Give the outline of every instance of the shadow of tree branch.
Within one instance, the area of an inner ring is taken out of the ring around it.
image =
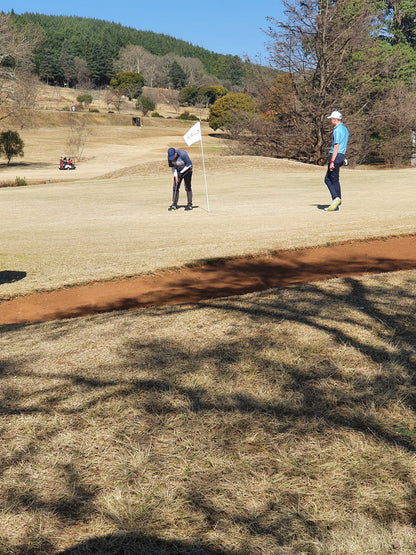
[[[411,273],[401,286],[379,278],[369,285],[356,278],[343,278],[341,287],[334,288],[329,284],[313,284],[233,298],[205,301],[200,304],[101,316],[84,325],[93,327],[102,321],[119,323],[114,361],[104,363],[98,354],[104,337],[96,333],[97,360],[90,359],[90,366],[72,366],[66,360],[38,368],[35,354],[23,357],[3,357],[0,363],[1,416],[11,422],[31,417],[56,417],[76,434],[80,419],[88,415],[92,422],[98,413],[111,413],[112,401],[117,401],[117,413],[128,416],[126,430],[132,430],[136,421],[142,421],[143,433],[153,438],[177,425],[168,420],[180,416],[181,420],[197,418],[207,422],[218,415],[222,416],[221,433],[212,440],[220,452],[232,452],[243,434],[255,424],[257,433],[286,433],[298,437],[313,430],[320,432],[358,431],[390,447],[399,447],[413,456],[416,450],[416,436],[402,434],[387,417],[383,420],[377,411],[393,403],[400,403],[409,411],[415,411],[416,392],[415,367],[411,357],[416,351],[414,281]],[[193,482],[184,487],[183,495],[195,513],[202,513],[206,527],[213,528],[224,519],[244,528],[253,539],[269,535],[282,544],[289,535],[304,534],[320,542],[325,535],[325,526],[306,517],[302,512],[289,514],[275,505],[269,505],[260,511],[225,513],[219,506],[209,502]],[[54,513],[63,525],[81,520],[93,513],[98,487],[87,482],[73,463],[61,466],[62,481],[71,485],[72,494],[48,502],[30,488],[23,493],[11,485],[5,492],[5,502],[23,511],[29,508]],[[120,529],[120,533],[89,540],[60,553],[66,555],[81,553],[229,553],[205,542],[166,541],[141,529],[131,533]],[[36,438],[30,438],[22,451],[16,450],[0,460],[0,476],[35,457],[37,448]],[[282,325],[294,325],[305,334],[310,330],[331,344],[331,356],[321,352],[321,346],[299,345],[299,337],[278,329]],[[66,334],[74,333],[80,323],[51,323],[41,332],[43,341],[63,346]],[[164,319],[170,317],[180,324],[185,318],[196,343],[199,337],[209,337],[208,343],[195,346],[163,328]],[[192,317],[203,319],[214,312],[219,322],[227,322],[223,332],[216,335],[202,324],[199,333]],[[262,376],[264,390],[258,393],[254,385],[243,387],[237,379],[244,373]],[[360,372],[344,372],[349,351],[354,352],[363,365]],[[138,325],[144,315],[159,330],[156,337]],[[52,441],[56,428],[42,434],[42,442]],[[8,331],[18,341],[23,327]],[[408,500],[408,512],[414,516],[413,499]],[[407,475],[406,480],[416,488],[414,477]],[[293,352],[291,359],[283,356],[286,349]],[[20,381],[32,386],[22,388]],[[366,364],[373,369],[366,374]],[[198,379],[209,375],[210,381]]]

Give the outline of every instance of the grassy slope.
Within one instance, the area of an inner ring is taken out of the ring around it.
[[[416,272],[340,280],[179,307],[114,314],[76,320],[4,329],[0,341],[2,357],[2,419],[0,547],[7,553],[52,553],[74,546],[68,553],[127,553],[129,548],[141,553],[295,553],[355,555],[366,553],[414,553],[416,548],[414,367],[416,354],[414,301]]]

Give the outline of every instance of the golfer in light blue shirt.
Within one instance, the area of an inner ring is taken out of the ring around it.
[[[328,118],[330,120],[333,127],[333,138],[331,148],[329,152],[327,172],[325,178],[325,182],[331,194],[332,202],[325,210],[330,211],[340,210],[341,206],[341,190],[339,176],[340,167],[344,164],[345,157],[349,136],[348,129],[342,124],[342,114],[338,111],[333,111]]]

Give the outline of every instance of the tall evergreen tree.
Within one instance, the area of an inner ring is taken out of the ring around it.
[[[60,69],[64,80],[67,85],[70,86],[75,82],[76,78],[76,73],[75,58],[71,47],[68,41],[65,40],[62,46],[61,54],[59,59]]]
[[[106,57],[106,50],[99,44],[95,43],[90,45],[86,54],[87,65],[90,72],[90,77],[94,85],[99,87],[108,84],[110,79],[109,61]]]
[[[387,35],[392,43],[397,44],[401,44],[405,43],[409,44],[412,48],[416,48],[416,0],[386,0],[385,25]]]
[[[43,48],[41,54],[38,59],[38,69],[39,77],[43,80],[48,84],[54,81],[59,78],[60,72],[59,67],[59,63],[55,54],[55,51],[48,48]]]
[[[168,75],[170,84],[174,89],[178,90],[184,87],[186,83],[186,74],[182,68],[179,63],[174,60],[170,66]]]

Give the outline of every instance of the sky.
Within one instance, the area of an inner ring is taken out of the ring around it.
[[[262,30],[268,27],[267,16],[283,20],[283,10],[280,0],[207,0],[206,2],[181,0],[137,0],[117,2],[113,0],[104,0],[92,2],[77,0],[62,3],[57,0],[0,0],[0,10],[7,13],[13,9],[17,13],[32,12],[50,15],[67,15],[101,19],[118,23],[137,29],[170,35],[218,53],[243,56],[247,55],[254,61],[260,58],[263,62],[267,61],[267,44],[268,38]]]

